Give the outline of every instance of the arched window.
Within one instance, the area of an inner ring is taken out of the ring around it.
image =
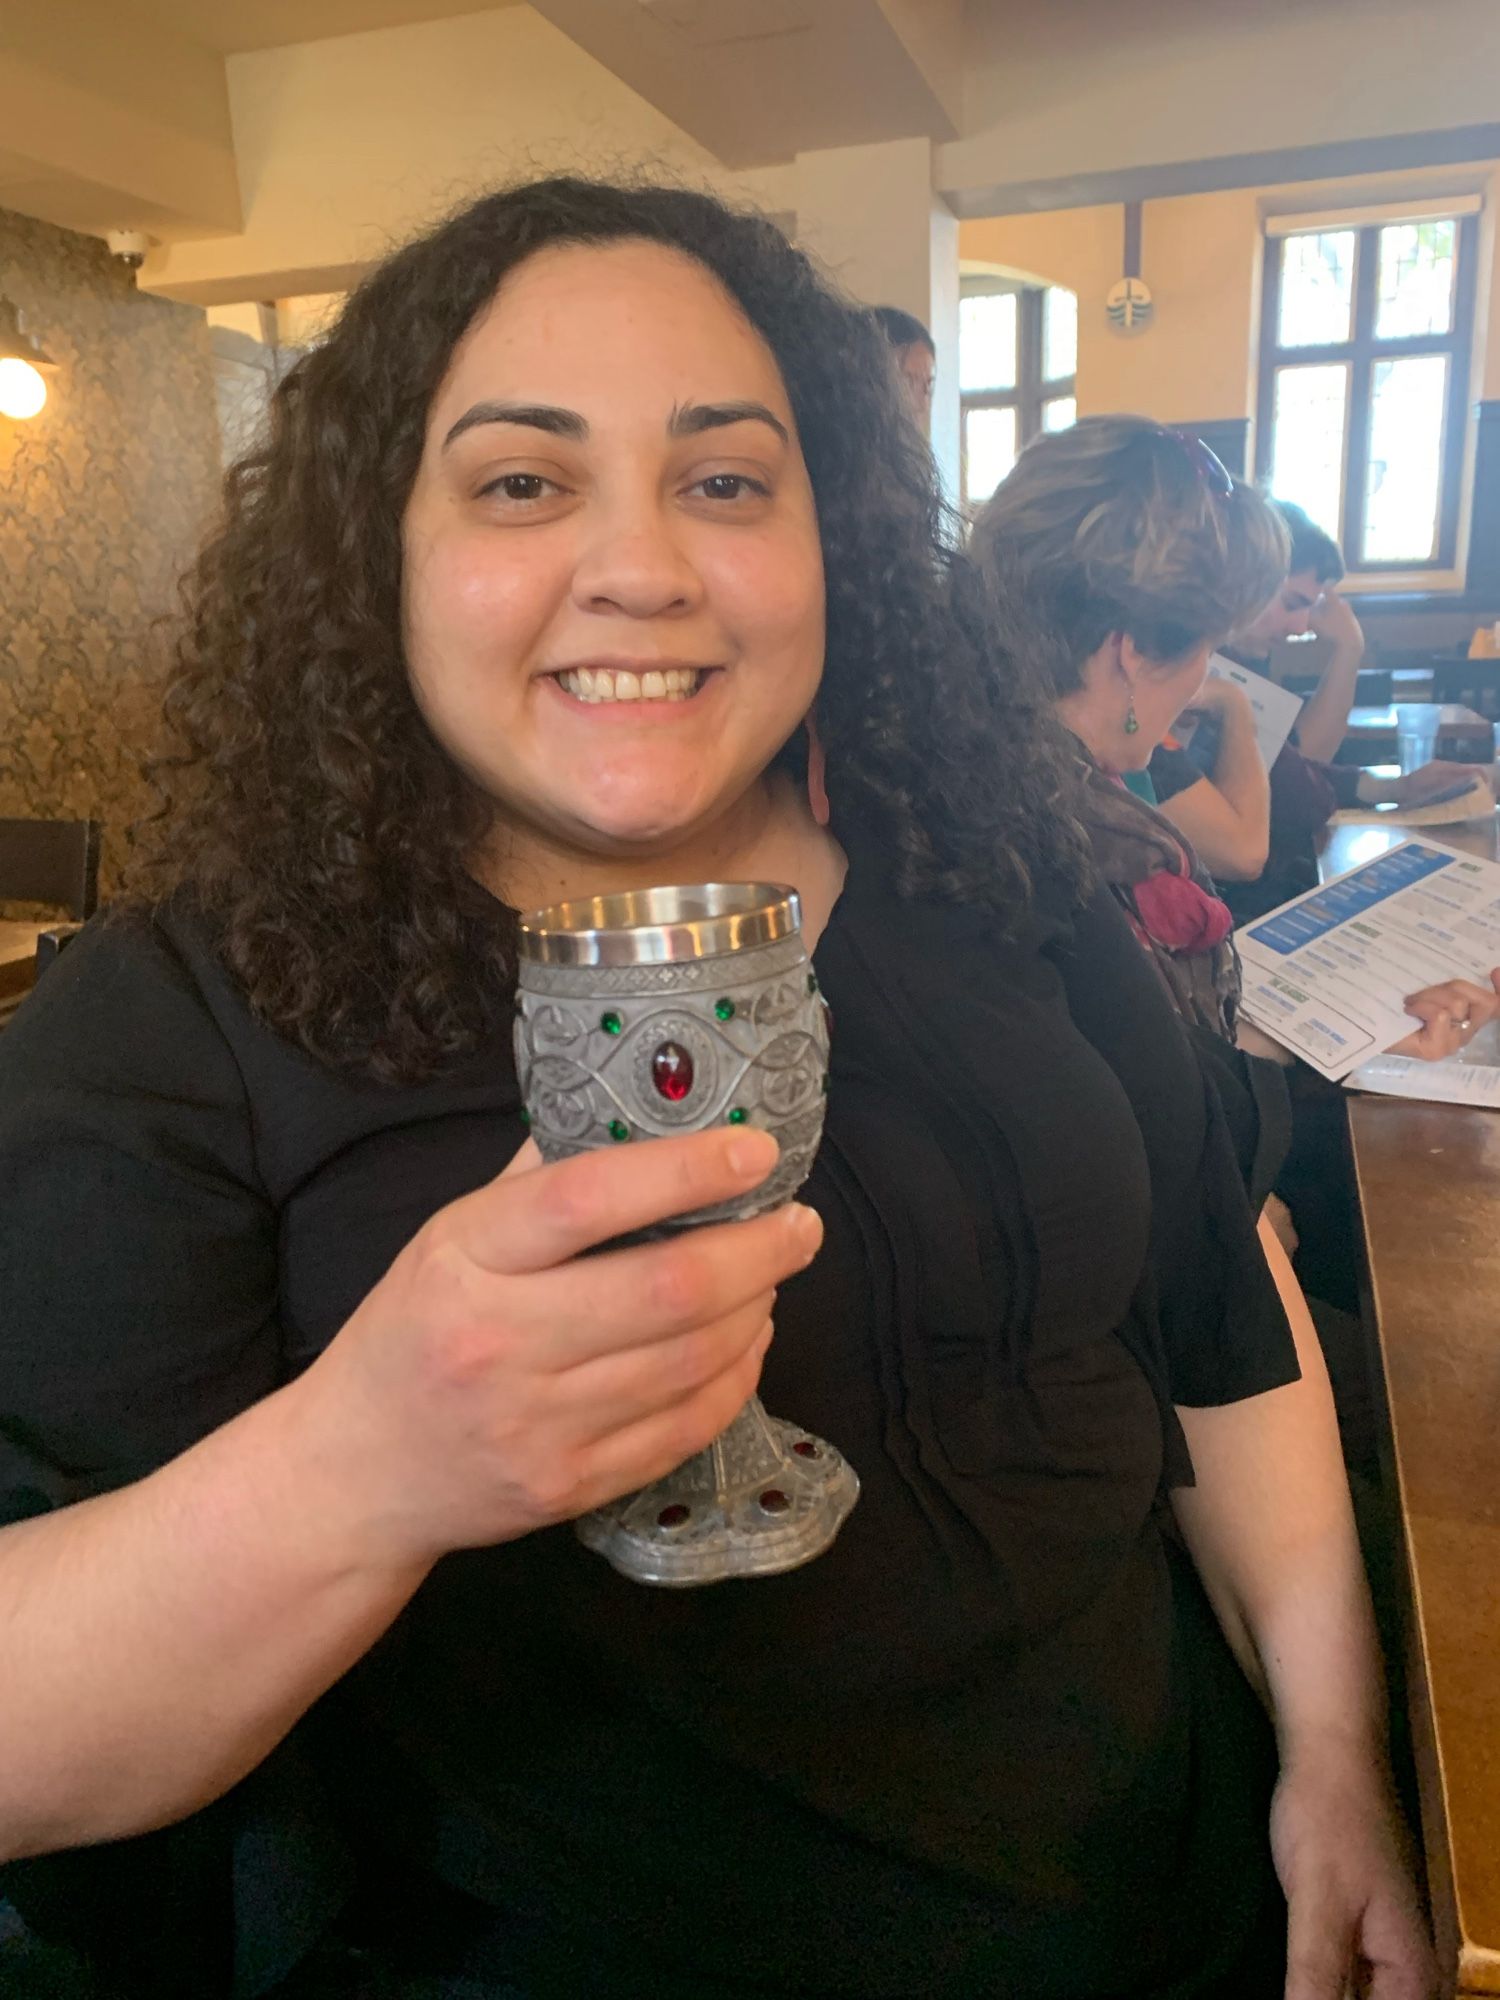
[[[966,506],[981,504],[1008,473],[1023,446],[1042,431],[1066,428],[1076,420],[1077,296],[1066,288],[1029,285],[1017,278],[965,275],[960,295],[959,360],[963,437],[963,499]]]

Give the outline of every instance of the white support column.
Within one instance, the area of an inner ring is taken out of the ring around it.
[[[892,304],[916,316],[930,329],[938,353],[932,423],[933,446],[948,497],[956,503],[959,491],[959,409],[957,355],[959,270],[957,220],[933,187],[933,146],[925,138],[799,153],[796,163],[797,236],[802,246],[819,258],[846,289],[865,305]]]

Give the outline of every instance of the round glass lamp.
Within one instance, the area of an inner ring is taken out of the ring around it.
[[[56,365],[42,349],[35,337],[24,330],[19,311],[9,299],[0,294],[0,415],[15,420],[25,420],[36,416],[46,402],[47,386],[44,373]]]

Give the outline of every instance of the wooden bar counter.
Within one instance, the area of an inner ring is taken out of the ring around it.
[[[1373,1310],[1383,1362],[1411,1577],[1410,1700],[1422,1801],[1423,1827],[1446,1996],[1500,1996],[1500,1112],[1350,1094],[1349,1121],[1355,1174],[1365,1233]],[[1325,878],[1373,857],[1405,836],[1399,830],[1374,823],[1333,829],[1321,861]],[[1463,827],[1421,830],[1417,836],[1497,859],[1497,818]]]

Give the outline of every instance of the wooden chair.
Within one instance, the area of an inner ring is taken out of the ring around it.
[[[101,823],[93,820],[0,819],[0,902],[32,902],[63,906],[74,922],[85,922],[97,906]]]

